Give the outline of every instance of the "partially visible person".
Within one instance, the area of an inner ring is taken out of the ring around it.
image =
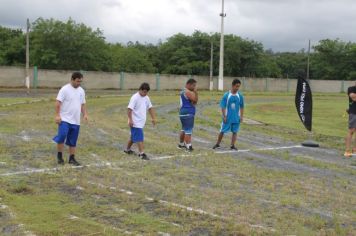
[[[57,160],[58,164],[64,164],[63,153],[64,146],[64,142],[69,148],[69,164],[76,166],[80,166],[80,163],[75,159],[75,155],[78,137],[80,128],[81,114],[83,114],[84,121],[88,121],[88,115],[85,103],[86,103],[85,94],[84,89],[80,86],[83,79],[83,75],[79,72],[74,72],[71,77],[71,81],[60,89],[56,99],[55,111],[56,111],[55,121],[58,125],[58,134],[53,139],[57,144]]]
[[[156,123],[155,116],[152,104],[147,94],[150,90],[150,87],[148,83],[142,83],[140,87],[139,86],[139,91],[134,94],[131,98],[128,105],[128,124],[130,128],[131,135],[126,148],[124,152],[128,154],[133,154],[134,152],[130,149],[135,142],[138,146],[139,152],[139,157],[145,160],[149,160],[149,158],[144,152],[144,134],[143,129],[146,123],[146,119],[147,111],[149,112],[152,120],[152,124],[155,125]]]
[[[356,150],[355,148],[351,148],[352,144],[352,140],[354,135],[356,131],[356,83],[355,81],[355,85],[348,88],[347,92],[348,96],[349,104],[347,111],[349,117],[348,122],[348,131],[347,135],[345,139],[346,149],[344,155],[345,157],[350,158],[352,155]]]
[[[244,107],[244,97],[239,91],[241,85],[241,81],[237,79],[233,79],[232,86],[230,91],[225,93],[222,98],[220,104],[222,115],[222,120],[220,132],[218,136],[218,139],[216,143],[213,147],[213,149],[220,148],[220,144],[223,138],[224,134],[229,133],[227,132],[232,132],[232,135],[230,149],[233,150],[237,150],[235,143],[237,139],[237,134],[240,129],[240,125],[243,121]]]
[[[181,123],[182,128],[180,132],[179,137],[180,142],[177,147],[181,149],[185,149],[188,151],[193,151],[192,142],[191,144],[193,130],[194,126],[194,121],[196,110],[196,105],[198,101],[197,81],[193,79],[189,79],[186,83],[185,87],[180,93],[180,104],[179,115]]]

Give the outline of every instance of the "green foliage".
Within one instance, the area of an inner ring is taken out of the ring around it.
[[[135,47],[124,47],[119,44],[109,46],[111,64],[109,68],[110,71],[114,71],[137,72],[147,72],[151,73],[156,71],[152,64],[148,59],[146,54],[139,49]]]
[[[24,64],[25,62],[25,37],[20,29],[13,29],[7,28],[0,26],[0,65],[15,65]]]
[[[31,36],[32,49],[31,60],[34,65],[38,65],[42,68],[55,69],[74,69],[97,70],[107,70],[106,62],[108,58],[108,47],[102,33],[99,29],[95,30],[95,31],[83,24],[78,24],[70,19],[66,23],[52,19],[48,20],[38,18],[33,24]]]
[[[356,56],[355,50],[356,44],[343,42],[338,39],[334,40],[327,39],[325,40],[321,40],[314,48],[316,52],[313,57],[314,66],[315,74],[314,76],[320,79],[339,80],[348,79],[350,71],[356,70],[356,66],[355,62]]]

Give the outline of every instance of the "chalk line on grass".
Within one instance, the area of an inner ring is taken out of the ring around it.
[[[300,145],[293,145],[295,146],[290,146],[272,147],[265,148],[251,149],[243,149],[235,151],[235,150],[217,151],[214,152],[217,154],[235,153],[244,152],[262,151],[277,150],[289,149],[296,148],[302,148],[302,146]]]
[[[28,170],[11,172],[0,174],[0,176],[7,176],[22,175],[40,173],[49,173],[56,172],[65,169],[69,167],[56,167],[54,168],[34,169]],[[297,145],[293,146],[290,146],[274,147],[255,149],[247,149],[235,151],[231,150],[225,151],[215,151],[216,155],[217,154],[236,153],[243,152],[262,151],[267,150],[278,150],[296,148],[300,148],[303,146]],[[108,162],[97,164],[89,164],[81,166],[71,166],[68,168],[73,169],[80,169],[86,167],[113,167],[116,165],[131,163],[137,162],[141,162],[143,161],[139,159],[135,159],[133,160],[118,162],[114,163]],[[153,157],[149,160],[154,161],[156,161],[175,158],[176,157],[190,157],[201,156],[203,155],[202,153],[194,154],[190,154],[186,154],[172,155]],[[205,155],[207,155],[207,153],[204,154]]]
[[[151,197],[145,196],[144,198],[148,201],[153,202],[155,201],[161,204],[170,206],[182,209],[189,212],[193,212],[202,215],[210,216],[211,217],[224,220],[228,220],[229,218],[225,216],[223,216],[203,210],[198,208],[194,208],[189,206],[187,206],[173,202],[168,201],[159,199],[155,199]],[[88,184],[94,185],[99,187],[101,188],[105,188],[113,191],[117,190],[128,195],[137,195],[134,192],[120,188],[119,188],[112,186],[107,186],[100,183],[96,183],[92,181],[88,181]],[[241,223],[246,224],[252,228],[259,228],[264,230],[268,230],[272,232],[275,232],[276,230],[270,227],[266,227],[261,225],[246,223],[248,222],[243,222]]]

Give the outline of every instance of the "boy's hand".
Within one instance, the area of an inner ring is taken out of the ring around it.
[[[56,115],[55,120],[56,124],[60,124],[61,122],[61,117],[58,115]]]
[[[224,123],[228,122],[227,121],[227,117],[225,115],[223,118]]]
[[[156,120],[154,119],[152,119],[152,123],[154,127],[156,124]]]
[[[89,118],[87,114],[84,114],[83,117],[84,121],[87,122],[88,122]]]
[[[128,119],[128,123],[129,127],[133,127],[133,123],[132,119]]]

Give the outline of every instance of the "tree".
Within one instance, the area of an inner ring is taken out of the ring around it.
[[[0,65],[24,65],[25,63],[25,37],[21,29],[13,29],[7,28],[0,26]]]
[[[40,66],[41,68],[54,69],[72,69],[95,70],[108,70],[107,64],[108,56],[108,46],[105,41],[103,34],[99,29],[93,30],[83,24],[78,24],[70,18],[66,23],[52,19],[47,20],[40,18],[33,23],[31,35],[31,41],[32,49],[31,58],[32,64]]]
[[[144,52],[140,51],[138,48],[129,46],[130,47],[124,47],[119,44],[110,45],[110,59],[111,63],[110,70],[113,71],[137,72],[141,72],[152,73],[156,71],[152,64],[148,59]]]

